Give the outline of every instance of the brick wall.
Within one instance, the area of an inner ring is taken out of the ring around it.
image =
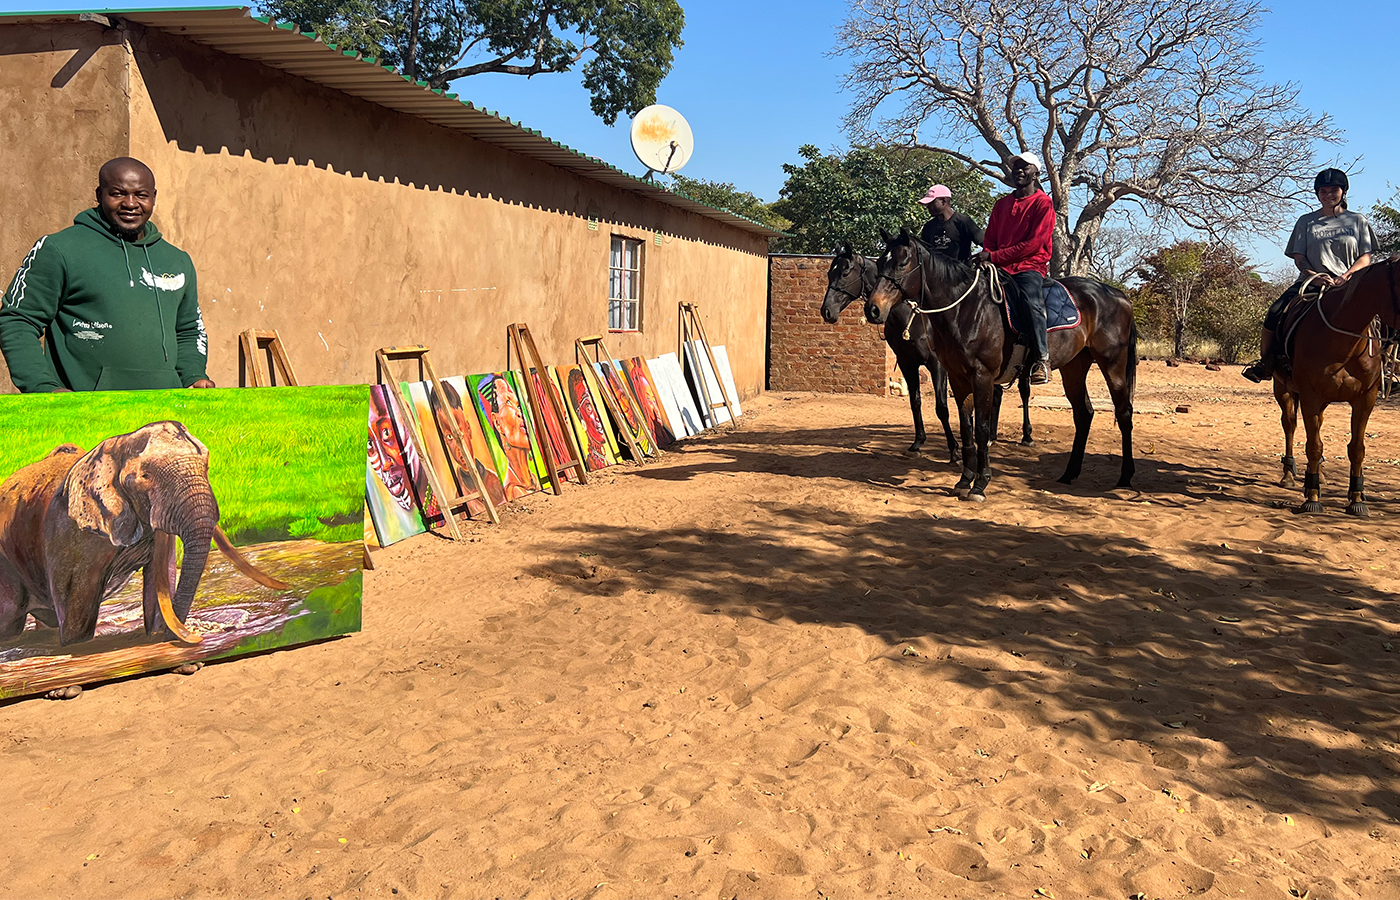
[[[883,338],[883,327],[865,322],[861,303],[852,303],[842,313],[836,326],[825,323],[819,310],[827,287],[826,277],[831,261],[830,256],[772,256],[769,260],[769,283],[770,291],[768,388],[777,391],[802,391],[888,395],[890,374],[896,363]]]

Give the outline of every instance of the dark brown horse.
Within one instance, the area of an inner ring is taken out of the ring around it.
[[[991,288],[996,269],[978,270],[928,250],[905,230],[897,236],[885,235],[886,249],[878,264],[880,278],[866,306],[868,320],[882,323],[893,308],[911,299],[928,325],[934,349],[948,373],[961,412],[964,471],[955,488],[960,498],[983,501],[990,474],[988,449],[995,381],[1009,361],[1014,346]],[[1088,278],[1067,278],[1060,281],[1076,301],[1081,317],[1077,327],[1050,332],[1051,367],[1059,369],[1073,412],[1075,437],[1067,468],[1059,480],[1068,485],[1080,474],[1093,410],[1085,380],[1090,366],[1096,363],[1106,378],[1122,440],[1122,463],[1118,487],[1129,487],[1134,470],[1132,451],[1132,404],[1137,366],[1136,335],[1131,303],[1116,289]]]
[[[1275,371],[1274,394],[1281,408],[1285,444],[1283,485],[1292,485],[1295,471],[1292,451],[1298,411],[1302,413],[1306,436],[1307,467],[1304,478],[1304,502],[1295,510],[1300,513],[1316,513],[1324,510],[1320,501],[1320,467],[1323,453],[1321,426],[1325,407],[1337,401],[1351,405],[1350,475],[1347,514],[1368,517],[1364,494],[1365,429],[1376,402],[1382,371],[1381,335],[1373,320],[1393,328],[1400,322],[1400,293],[1397,289],[1397,262],[1393,260],[1371,266],[1352,276],[1346,284],[1326,290],[1317,300],[1297,305],[1281,327],[1281,340],[1292,341],[1292,374]]]
[[[943,427],[952,463],[961,461],[958,442],[951,427],[947,401],[948,375],[936,356],[926,324],[906,306],[891,311],[884,321],[884,339],[895,355],[897,363],[908,387],[915,437],[907,452],[917,453],[925,442],[926,436],[922,414],[919,369],[924,366],[929,372],[935,399],[936,413]],[[867,300],[879,277],[875,261],[857,253],[847,244],[838,248],[828,273],[828,288],[821,307],[822,318],[829,324],[835,324],[841,312],[853,302]],[[1023,408],[1022,444],[1033,444],[1029,410],[1030,388],[1028,378],[1022,377],[1020,386]],[[1000,411],[1002,388],[997,385],[991,430],[992,440],[996,440],[996,422]]]

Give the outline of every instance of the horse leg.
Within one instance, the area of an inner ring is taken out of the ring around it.
[[[914,428],[914,440],[907,452],[918,453],[927,438],[922,414],[921,389],[919,374],[919,361],[912,359],[907,359],[901,354],[897,359],[898,365],[907,385],[910,405]]]
[[[940,365],[935,363],[927,366],[930,372],[935,398],[936,413],[943,427],[949,454],[949,463],[956,464],[960,461],[958,441],[951,427],[949,409],[947,399],[949,379],[946,370]]]
[[[1310,397],[1306,402],[1300,403],[1306,437],[1307,468],[1304,477],[1304,501],[1294,512],[1305,514],[1318,513],[1324,511],[1320,499],[1320,468],[1323,451],[1321,432],[1324,404]]]
[[[1135,384],[1135,377],[1130,376],[1127,370],[1133,363],[1125,353],[1123,358],[1110,365],[1100,364],[1114,407],[1115,420],[1120,430],[1122,461],[1119,480],[1116,487],[1124,488],[1131,487],[1131,480],[1135,472],[1135,464],[1132,445],[1133,419],[1133,396]]]
[[[1004,395],[1004,391],[1001,385],[995,384],[993,392],[993,401],[990,426],[989,427],[990,437],[989,439],[991,443],[996,443],[999,439],[999,418]]]
[[[990,479],[989,449],[993,391],[993,373],[987,371],[979,377],[974,386],[974,429],[976,442],[977,476],[966,499],[976,502],[984,502],[986,489]]]
[[[1024,446],[1034,446],[1029,408],[1029,402],[1031,395],[1031,389],[1028,372],[1024,372],[1019,379],[1019,391],[1022,402],[1023,418],[1023,427],[1021,443]]]
[[[1296,399],[1292,393],[1286,390],[1281,379],[1274,379],[1274,395],[1281,411],[1281,420],[1284,442],[1284,453],[1282,459],[1283,474],[1278,486],[1288,488],[1296,486],[1296,462],[1293,452],[1297,421],[1297,410]]]
[[[959,410],[962,445],[962,457],[963,471],[954,489],[959,499],[967,499],[977,474],[976,465],[977,445],[974,434],[974,396],[972,391],[968,391],[961,396],[955,396]]]
[[[1094,412],[1086,387],[1086,377],[1091,361],[1087,352],[1082,352],[1060,369],[1065,394],[1072,407],[1075,432],[1071,454],[1065,471],[1058,481],[1064,484],[1070,484],[1080,475],[1088,436]]]
[[[1348,492],[1348,505],[1345,512],[1350,515],[1361,517],[1369,517],[1369,512],[1365,503],[1364,490],[1363,465],[1366,453],[1365,444],[1365,429],[1375,404],[1376,396],[1373,392],[1368,392],[1362,396],[1355,399],[1352,404],[1351,439],[1348,448],[1350,463],[1350,482]]]

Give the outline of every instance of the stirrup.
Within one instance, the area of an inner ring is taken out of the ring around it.
[[[1261,359],[1253,363],[1242,371],[1242,376],[1256,384],[1272,378],[1275,366],[1268,363],[1265,359]]]
[[[1028,378],[1029,385],[1042,385],[1047,384],[1051,381],[1049,365],[1042,359],[1032,364]]]

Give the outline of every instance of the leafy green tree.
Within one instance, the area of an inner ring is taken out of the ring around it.
[[[785,231],[792,223],[774,211],[771,204],[765,202],[751,192],[738,190],[733,183],[690,178],[677,174],[672,174],[672,189],[676,192],[697,201],[713,207],[721,208],[756,221],[780,231]]]
[[[581,64],[584,86],[592,93],[591,110],[611,126],[622,111],[631,114],[654,102],[656,89],[673,65],[674,50],[681,47],[685,15],[677,0],[262,0],[259,11],[276,19],[316,29],[325,41],[399,67],[405,75],[439,89],[460,78],[491,72],[527,76],[566,72]]]
[[[862,254],[874,254],[880,250],[879,228],[896,231],[904,225],[917,232],[928,219],[927,211],[918,201],[934,183],[943,183],[952,190],[954,208],[984,224],[994,202],[989,181],[948,156],[930,151],[886,146],[858,146],[841,155],[827,155],[811,144],[798,149],[804,164],[784,164],[787,181],[772,209],[791,221],[792,238],[779,240],[775,249],[801,253],[828,253],[845,241]]]
[[[1147,254],[1134,272],[1143,282],[1134,294],[1135,313],[1146,330],[1171,333],[1174,356],[1185,357],[1188,340],[1194,336],[1216,342],[1221,356],[1232,363],[1257,342],[1260,324],[1270,300],[1278,294],[1255,271],[1240,251],[1227,243],[1181,240],[1167,247],[1161,247]]]
[[[1400,193],[1384,203],[1378,203],[1372,208],[1369,217],[1378,240],[1376,258],[1394,255],[1400,252]]]

